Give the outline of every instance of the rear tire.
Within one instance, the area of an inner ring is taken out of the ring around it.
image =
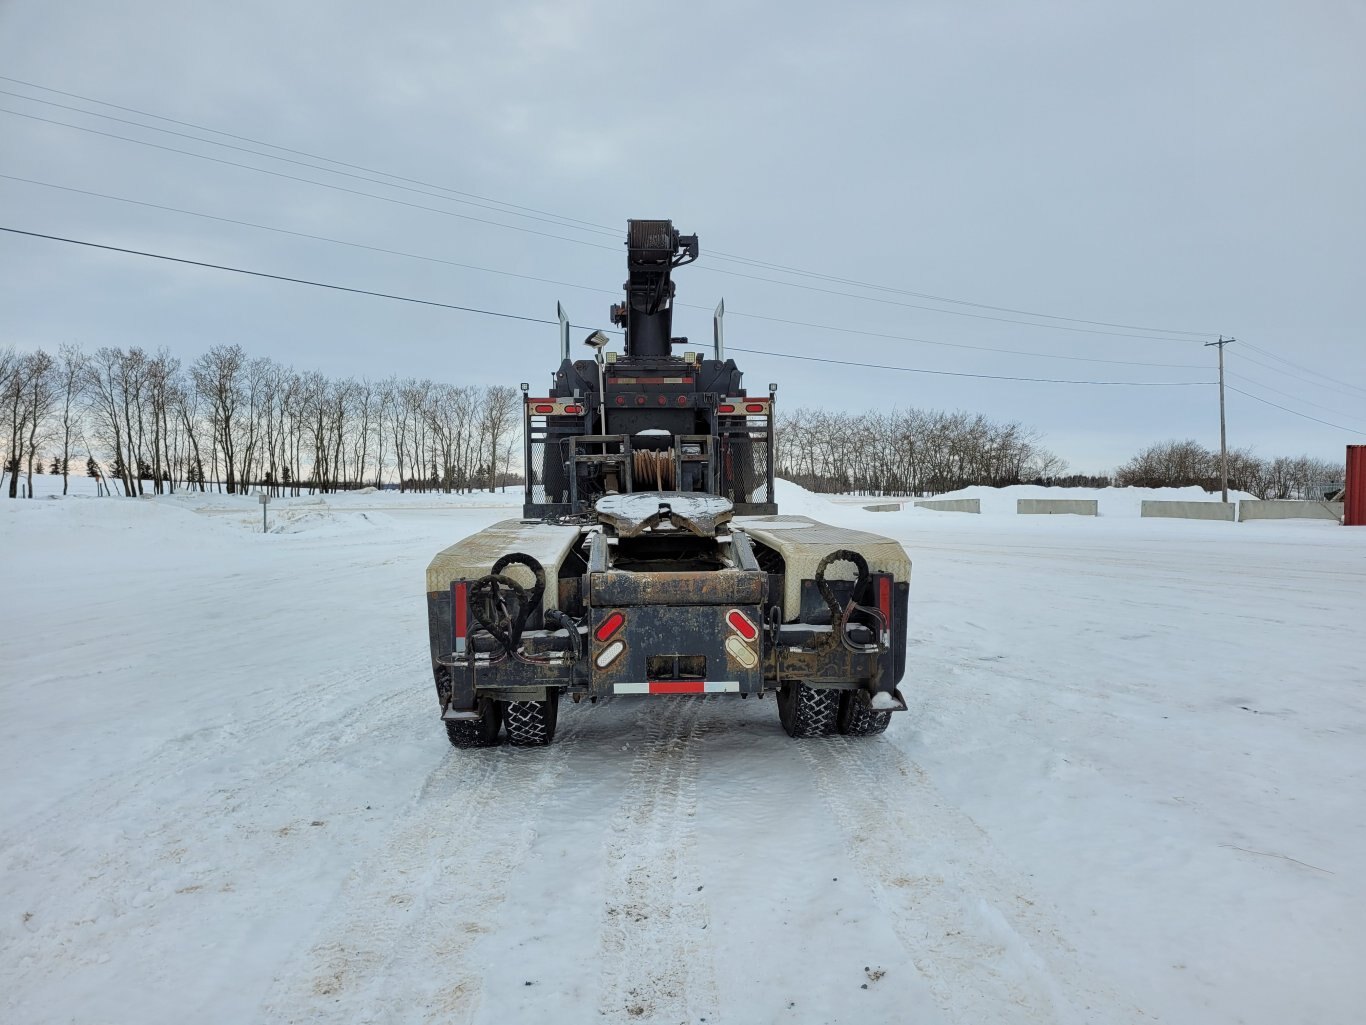
[[[504,714],[509,742],[514,746],[520,747],[549,745],[553,741],[557,725],[559,697],[559,690],[549,690],[545,701],[512,701],[504,703],[505,707]]]
[[[453,747],[460,749],[491,747],[497,745],[503,721],[502,708],[499,702],[481,698],[479,703],[482,713],[482,718],[477,720],[444,720],[449,741]]]
[[[879,735],[885,731],[890,722],[892,713],[888,710],[874,710],[863,700],[858,691],[845,691],[841,697],[838,716],[838,729],[842,735],[863,737]]]
[[[805,738],[829,736],[836,731],[840,700],[840,691],[813,688],[799,682],[784,683],[780,688],[777,697],[780,720],[785,731],[793,738]]]

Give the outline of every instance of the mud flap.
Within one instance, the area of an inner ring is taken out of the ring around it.
[[[472,710],[458,710],[449,705],[440,717],[444,720],[471,721],[478,721],[482,719],[484,715],[478,709]]]
[[[449,668],[450,701],[443,713],[443,719],[464,720],[482,718],[476,699],[474,684],[475,666],[474,652],[468,645],[471,617],[469,610],[469,581],[456,579],[449,584],[450,606],[450,622],[449,649],[458,661],[453,661]]]
[[[868,699],[869,707],[874,711],[908,711],[908,705],[898,688],[893,687],[892,692],[880,691],[871,695]]]

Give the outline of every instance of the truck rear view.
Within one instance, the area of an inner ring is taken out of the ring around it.
[[[429,638],[436,691],[448,737],[457,748],[492,746],[504,735],[513,745],[544,745],[553,741],[560,701],[621,695],[702,694],[775,695],[782,727],[793,737],[879,734],[906,705],[897,686],[904,674],[910,562],[900,545],[885,537],[779,514],[773,497],[774,390],[750,397],[734,362],[724,357],[721,306],[717,309],[713,357],[686,350],[687,339],[672,337],[673,270],[698,258],[697,236],[681,236],[668,221],[628,221],[626,301],[612,306],[612,321],[625,332],[623,352],[609,351],[605,332],[589,335],[593,359],[570,360],[568,323],[561,314],[561,363],[548,396],[524,395],[526,496],[523,514],[471,535],[439,553],[427,568]]]

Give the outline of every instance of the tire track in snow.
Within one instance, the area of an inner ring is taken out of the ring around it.
[[[56,822],[106,817],[132,797],[146,799],[144,783],[159,780],[246,749],[253,749],[264,733],[295,727],[302,736],[287,758],[268,767],[273,772],[284,762],[296,768],[336,742],[329,730],[373,721],[374,710],[382,710],[413,689],[407,685],[358,702],[329,717],[324,715],[328,707],[317,686],[300,684],[296,689],[274,701],[257,706],[249,717],[202,726],[162,742],[141,760],[92,781],[24,819],[0,836],[0,851],[23,846],[27,839],[44,834]],[[355,682],[360,685],[383,678],[412,678],[421,659],[409,658],[397,667],[388,664],[355,674]],[[257,777],[249,777],[236,790],[254,787]]]
[[[719,1001],[707,928],[710,920],[697,875],[689,863],[695,848],[696,787],[701,740],[715,725],[715,698],[655,698],[644,702],[639,722],[647,728],[648,739],[632,761],[630,781],[611,821],[605,845],[606,877],[600,952],[594,962],[602,967],[599,1013],[604,1021],[717,1021]]]
[[[422,1021],[446,1023],[467,1020],[478,1008],[481,986],[477,967],[468,960],[469,949],[496,919],[496,913],[536,837],[539,818],[566,767],[572,739],[581,729],[582,717],[570,714],[562,718],[559,739],[549,748],[452,751],[424,784],[415,805],[390,841],[353,871],[336,910],[328,916],[308,952],[282,968],[274,991],[263,1004],[263,1020],[287,1022],[336,1022],[351,1025]]]
[[[1078,963],[1078,953],[1039,902],[1028,895],[1027,883],[1014,877],[979,826],[940,795],[922,769],[888,741],[833,739],[801,745],[800,752],[844,836],[864,882],[888,911],[892,927],[948,1019],[966,1025],[1014,1025],[1022,1021],[1068,1025],[1101,1022],[1111,1025],[1152,1019],[1131,1001],[1088,975]]]
[[[26,967],[21,977],[9,980],[19,988],[42,985],[53,972],[103,963],[122,930],[145,936],[150,948],[164,939],[154,927],[164,913],[172,919],[185,913],[178,895],[203,890],[227,893],[234,889],[231,873],[263,873],[266,881],[281,859],[296,856],[281,840],[294,826],[278,829],[264,821],[281,782],[302,769],[326,767],[326,755],[342,737],[362,737],[379,744],[394,743],[411,728],[414,708],[402,699],[414,691],[407,687],[356,703],[318,724],[305,742],[285,749],[284,757],[245,768],[231,786],[214,790],[166,788],[186,771],[182,762],[159,766],[141,762],[137,770],[106,778],[89,792],[61,802],[29,820],[34,833],[6,848],[1,897],[15,887],[42,895],[24,907],[36,925],[17,933],[13,951]],[[215,858],[212,852],[223,850],[224,835],[232,835],[235,864]],[[117,825],[127,819],[145,824],[136,832]],[[215,755],[198,752],[191,765]]]

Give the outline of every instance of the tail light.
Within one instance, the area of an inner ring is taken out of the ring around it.
[[[616,640],[605,647],[595,658],[595,664],[600,669],[604,669],[619,657],[625,649],[625,643],[620,640]]]
[[[740,637],[744,641],[752,644],[758,637],[758,630],[755,624],[740,609],[732,609],[726,613],[726,622]]]
[[[753,669],[758,663],[758,655],[751,647],[742,641],[739,637],[731,636],[725,641],[725,649],[740,665],[747,669]]]
[[[624,615],[618,611],[613,611],[599,625],[594,633],[595,639],[600,642],[604,642],[610,639],[621,627],[624,623]]]

